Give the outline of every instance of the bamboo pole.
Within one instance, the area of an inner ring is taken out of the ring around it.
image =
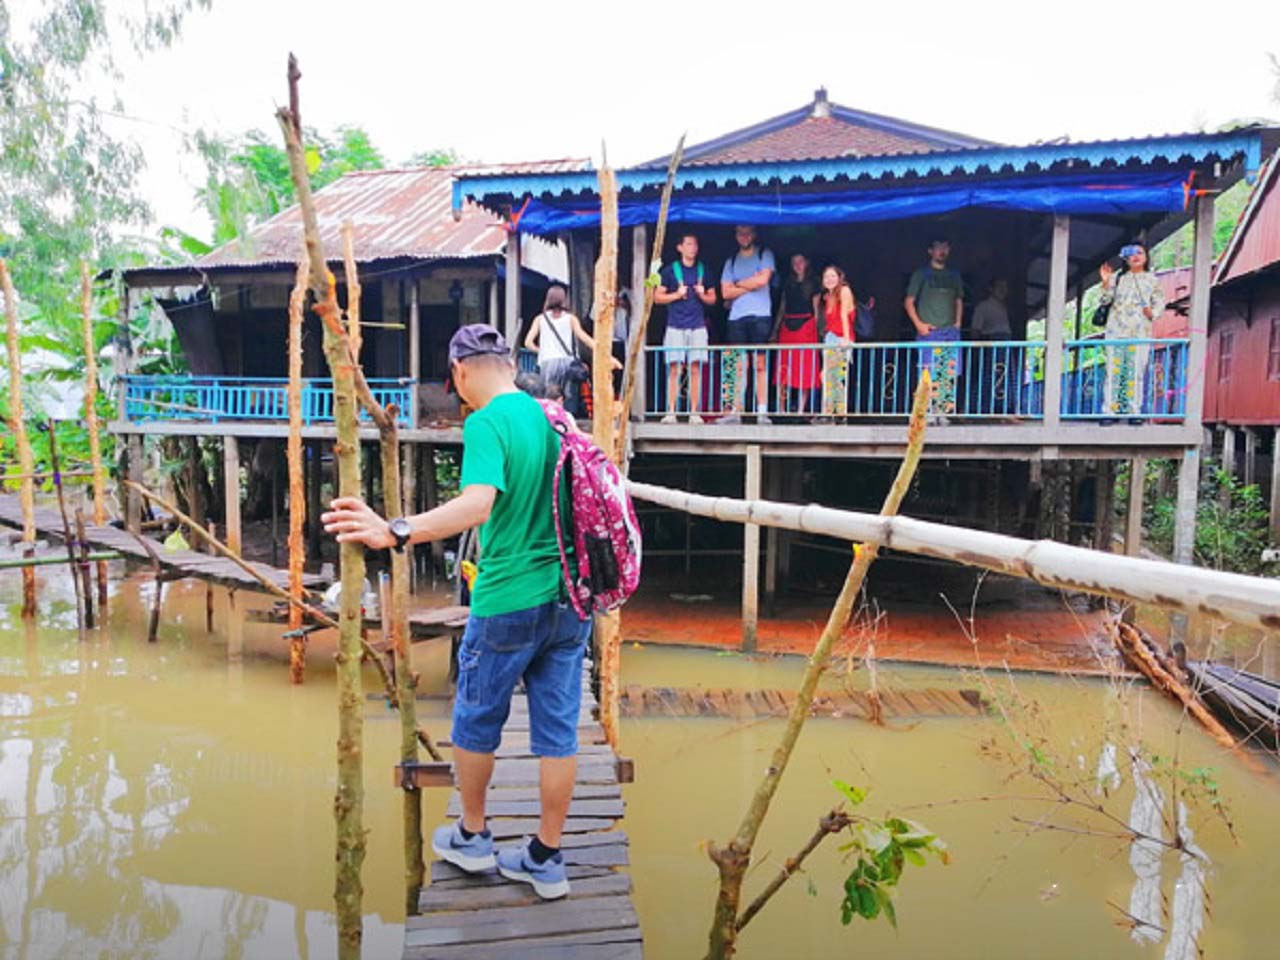
[[[607,453],[616,465],[620,463],[620,453],[615,441],[618,428],[613,392],[612,354],[611,349],[617,286],[618,222],[617,188],[615,174],[606,162],[599,171],[598,179],[601,202],[601,251],[595,267],[593,316],[595,320],[593,366],[593,437],[595,444]],[[621,642],[620,611],[615,610],[595,616],[595,634],[599,681],[600,721],[608,743],[616,748],[619,741],[620,646]]]
[[[364,550],[358,543],[342,543],[339,550],[341,578],[340,622],[337,662],[338,709],[337,784],[334,806],[336,832],[335,903],[339,960],[358,960],[361,954],[363,889],[361,871],[366,849],[363,818],[364,794],[362,763],[363,720],[360,663],[362,618],[361,597],[365,575]],[[356,383],[358,365],[350,354],[350,343],[343,338],[335,281],[326,264],[304,158],[301,127],[296,115],[298,70],[295,57],[289,56],[290,107],[277,110],[302,219],[310,272],[310,285],[322,323],[325,355],[333,381],[339,497],[361,497]]]
[[[9,362],[9,389],[10,427],[14,435],[17,449],[19,472],[23,477],[20,487],[20,502],[23,521],[22,542],[34,543],[36,536],[34,516],[34,481],[28,477],[34,473],[33,456],[25,425],[22,397],[21,353],[18,342],[17,298],[5,260],[0,257],[0,288],[4,292]],[[33,618],[36,610],[36,577],[34,567],[24,567],[22,575],[23,587],[22,617]]]
[[[1190,613],[1197,613],[1253,628],[1274,631],[1280,628],[1280,581],[1101,552],[1048,540],[1033,541],[905,517],[887,517],[817,506],[711,497],[628,481],[628,491],[633,497],[694,514],[730,522],[750,523],[824,535],[957,562],[1067,590],[1083,592]]]
[[[96,409],[98,390],[98,364],[92,317],[92,284],[88,262],[81,261],[81,306],[82,326],[86,363],[85,386],[85,415],[89,440],[93,498],[93,524],[100,527],[106,523],[105,500],[105,476],[102,465],[99,426]],[[99,609],[104,610],[107,602],[108,570],[105,562],[97,562],[96,575]]]
[[[410,568],[410,555],[407,550],[391,550],[390,555],[391,579],[389,594],[390,603],[383,606],[382,623],[390,642],[396,668],[394,675],[401,726],[401,764],[416,764],[419,758],[416,713],[416,679],[412,667],[408,617]],[[384,515],[388,521],[405,515],[396,409],[381,408],[366,389],[361,397],[379,429]],[[425,879],[424,843],[422,831],[421,792],[409,777],[402,785],[402,810],[407,914],[416,914],[419,895]],[[358,301],[360,288],[353,247],[353,230],[348,222],[343,228],[344,256],[349,296],[347,336],[349,341],[359,335]],[[349,344],[352,357],[358,356],[358,341]],[[355,317],[351,316],[352,303],[357,305]]]
[[[742,883],[750,864],[754,843],[808,716],[816,687],[832,648],[848,622],[870,566],[878,554],[879,544],[871,542],[854,546],[854,557],[841,590],[807,665],[800,688],[769,766],[757,789],[733,839],[725,847],[710,841],[707,846],[708,854],[719,870],[720,884],[706,956],[712,960],[731,957],[735,954],[737,932],[750,916],[738,917]],[[896,477],[884,500],[881,516],[895,515],[915,475],[923,446],[930,387],[929,372],[923,371],[913,401],[906,449]]]
[[[651,282],[646,282],[638,321],[634,326],[631,342],[628,347],[623,379],[620,424],[616,439],[614,460],[626,469],[629,464],[626,458],[626,447],[629,416],[638,377],[643,374],[644,352],[648,324],[654,303],[655,288]],[[675,176],[683,156],[684,134],[682,134],[671,157],[661,197],[658,217],[654,233],[650,277],[659,270]]]
[[[47,425],[51,466],[53,471],[55,492],[63,529],[63,535],[69,559],[74,567],[77,561],[75,550],[76,539],[73,534],[68,516],[63,489],[59,475],[59,460],[56,433],[56,421],[48,420]],[[77,623],[79,639],[83,642],[86,638],[86,618],[85,607],[86,597],[81,588],[81,582],[73,570],[72,581],[77,613]]]
[[[288,471],[289,505],[288,563],[290,604],[288,626],[290,634],[290,679],[293,684],[302,684],[305,672],[306,636],[302,629],[302,611],[298,603],[303,598],[303,570],[306,556],[303,530],[306,519],[306,499],[304,489],[301,430],[302,426],[301,393],[302,346],[302,325],[306,291],[307,264],[305,257],[298,264],[294,286],[289,297],[288,364],[287,398],[289,425],[286,454]]]
[[[359,281],[354,254],[353,227],[350,221],[345,221],[341,229],[344,257],[344,277],[346,285],[347,299],[346,313],[347,317],[346,330],[353,362],[359,363],[363,340],[360,305],[362,288]]]

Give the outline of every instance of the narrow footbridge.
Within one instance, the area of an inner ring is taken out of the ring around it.
[[[632,898],[627,834],[621,829],[624,812],[621,784],[632,780],[632,766],[605,743],[603,729],[594,718],[597,705],[585,672],[577,776],[562,845],[572,892],[563,900],[541,902],[528,885],[509,882],[496,873],[472,876],[441,860],[430,863],[430,884],[420,893],[419,915],[407,918],[403,956],[408,960],[635,960],[643,956],[641,932]],[[516,694],[499,749],[487,805],[488,824],[498,844],[515,842],[536,832],[539,812],[538,759],[529,752],[529,710],[524,694]],[[446,815],[456,817],[461,811],[459,794],[453,790]],[[423,786],[438,781],[427,778],[424,764]]]

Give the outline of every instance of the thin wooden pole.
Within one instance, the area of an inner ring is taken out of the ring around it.
[[[349,220],[342,224],[341,232],[344,256],[344,275],[347,297],[347,336],[353,362],[359,363],[363,340],[360,305],[362,289],[359,281],[354,257],[353,234],[353,227]]]
[[[83,511],[78,505],[74,512],[75,530],[78,552],[77,572],[81,578],[84,609],[85,625],[86,629],[94,629],[95,623],[93,600],[92,577]]]
[[[722,960],[734,956],[738,931],[745,920],[738,915],[742,884],[751,861],[754,844],[809,713],[817,684],[835,642],[843,633],[872,562],[876,559],[881,544],[871,541],[855,546],[853,560],[841,590],[808,663],[795,701],[764,777],[758,786],[733,839],[727,844],[707,843],[708,854],[719,870],[720,885],[708,942],[707,960]],[[928,371],[923,371],[914,396],[905,454],[895,479],[883,502],[881,518],[886,521],[896,514],[915,474],[923,448],[926,412],[929,404],[930,382]]]
[[[646,281],[638,320],[632,324],[631,341],[628,347],[623,379],[622,402],[623,416],[616,439],[615,461],[626,466],[626,448],[628,420],[624,412],[630,410],[637,386],[638,379],[644,375],[644,347],[647,336],[647,329],[653,306],[655,289],[651,282]],[[653,239],[651,273],[659,267],[664,243],[671,196],[673,191],[676,172],[682,160],[684,138],[682,134],[671,157],[660,201],[659,212]]]
[[[73,566],[76,564],[75,541],[68,516],[62,484],[58,475],[60,462],[58,452],[55,421],[51,420],[47,424],[49,443],[49,452],[51,464],[54,474],[54,484],[57,502],[62,522],[63,535],[69,559]],[[80,579],[76,577],[73,569],[72,581],[77,610],[77,623],[80,641],[84,641],[86,637],[85,597],[81,589]]]
[[[23,521],[22,542],[33,544],[36,538],[34,515],[34,482],[30,477],[34,472],[33,456],[25,424],[22,395],[21,353],[18,342],[17,298],[5,260],[0,257],[0,288],[4,292],[7,329],[7,343],[9,359],[9,390],[10,428],[14,434],[18,457],[19,473],[26,478],[20,481],[20,502]],[[34,618],[36,609],[36,577],[34,568],[24,566],[22,575],[23,587],[22,617]]]
[[[102,463],[98,419],[96,409],[98,390],[98,368],[96,342],[93,330],[92,305],[92,282],[88,262],[81,261],[81,304],[82,326],[86,363],[85,388],[85,415],[89,441],[93,496],[93,524],[100,527],[106,523],[105,498],[105,475]],[[96,567],[96,574],[99,609],[105,609],[108,592],[108,572],[106,563],[99,561]]]
[[[755,524],[745,524],[743,531],[744,543],[742,609],[742,648],[744,652],[754,652],[757,645],[759,610],[759,581],[760,527]],[[760,445],[751,444],[746,447],[744,492],[747,500],[758,500],[761,494],[762,466]]]
[[[287,458],[289,501],[288,567],[290,596],[295,602],[289,606],[290,658],[290,681],[295,684],[302,684],[305,675],[306,636],[302,628],[302,611],[298,603],[303,597],[303,571],[306,555],[303,532],[307,510],[303,473],[301,432],[302,426],[301,391],[303,313],[306,294],[307,263],[304,257],[299,263],[289,301],[288,356],[288,378],[287,396],[289,423],[286,453]]]
[[[621,461],[620,452],[615,442],[618,428],[613,390],[612,357],[612,336],[617,285],[618,227],[617,185],[613,170],[605,162],[599,171],[598,179],[601,202],[601,251],[595,267],[593,316],[595,320],[593,367],[593,438],[596,444],[609,455],[616,465]],[[620,612],[616,610],[596,616],[595,635],[600,684],[600,721],[608,743],[617,747],[619,736],[620,657],[621,639]]]
[[[240,464],[238,440],[234,435],[228,434],[223,437],[224,457],[224,522],[226,530],[226,541],[229,548],[238,555],[242,552],[241,510],[240,497]]]
[[[1144,506],[1146,457],[1135,457],[1130,460],[1130,470],[1126,522],[1125,548],[1127,556],[1140,556]]]
[[[1070,229],[1070,217],[1058,213],[1053,218],[1048,299],[1046,305],[1044,379],[1044,400],[1043,421],[1046,427],[1055,428],[1060,424],[1062,375],[1064,368],[1064,345],[1066,294]]]

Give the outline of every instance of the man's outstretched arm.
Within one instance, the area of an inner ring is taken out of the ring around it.
[[[489,518],[497,491],[494,486],[483,484],[472,484],[465,487],[459,496],[427,512],[407,517],[411,530],[409,543],[420,543],[441,540],[482,524]],[[329,511],[322,514],[321,520],[327,533],[334,535],[339,543],[351,542],[360,543],[371,549],[391,548],[395,542],[387,521],[359,498],[341,497],[331,502]]]

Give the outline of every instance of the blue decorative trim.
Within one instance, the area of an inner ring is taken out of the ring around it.
[[[676,173],[675,190],[694,190],[712,187],[747,187],[916,177],[998,175],[1044,172],[1061,162],[1088,167],[1164,164],[1197,164],[1213,159],[1224,160],[1243,159],[1246,175],[1255,175],[1261,162],[1263,130],[1256,127],[1215,134],[1190,134],[1129,140],[1005,147],[1001,146],[914,154],[765,163],[712,164],[685,167]],[[593,195],[597,189],[596,172],[459,177],[453,184],[454,209],[460,209],[463,197],[482,204],[532,196],[543,199],[576,195]],[[660,189],[665,180],[665,170],[633,168],[617,172],[620,193]]]

